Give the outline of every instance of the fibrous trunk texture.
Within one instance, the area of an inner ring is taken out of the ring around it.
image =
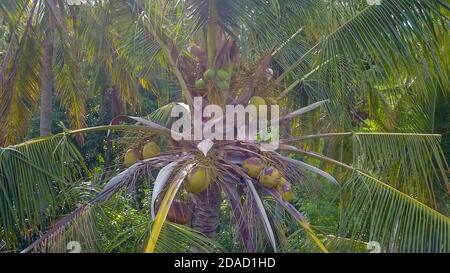
[[[46,31],[44,40],[43,45],[43,55],[41,71],[41,88],[40,123],[40,135],[42,136],[51,135],[52,115],[52,102],[53,90],[52,92],[53,84],[53,73],[52,66],[54,45],[53,38],[53,29],[50,23]]]
[[[192,228],[202,233],[206,236],[210,238],[214,237],[217,231],[219,224],[220,209],[221,199],[221,190],[219,186],[214,182],[207,190],[197,195],[196,200],[196,204],[193,217],[192,224]]]

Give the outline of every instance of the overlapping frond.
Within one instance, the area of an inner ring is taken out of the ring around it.
[[[132,14],[127,12],[128,6],[123,6],[115,7],[120,4],[113,1],[110,2],[98,3],[82,10],[78,28],[83,47],[87,60],[93,71],[91,90],[96,90],[100,87],[111,86],[117,90],[122,101],[126,103],[133,110],[138,110],[141,105],[141,97],[139,93],[139,84],[138,79],[139,65],[134,58],[135,54],[122,54],[123,48],[135,28]]]
[[[440,86],[448,85],[448,70],[443,55],[441,41],[436,39],[437,34],[446,30],[444,22],[449,19],[440,13],[438,1],[422,0],[385,0],[379,5],[358,4],[354,2],[334,2],[326,3],[325,13],[320,25],[324,30],[315,45],[310,47],[308,51],[289,67],[283,77],[287,76],[290,72],[294,72],[294,77],[300,79],[311,72],[316,67],[320,65],[320,69],[311,76],[298,82],[314,89],[292,89],[296,90],[306,90],[310,96],[321,99],[329,98],[332,103],[327,106],[332,119],[338,118],[343,125],[348,126],[348,121],[352,119],[349,110],[354,110],[360,102],[365,103],[378,97],[383,96],[394,98],[399,94],[393,87],[399,90],[413,90],[417,93],[428,94],[421,99],[432,96]],[[307,65],[311,58],[316,62],[315,66]],[[382,92],[386,88],[390,88],[390,92]],[[373,116],[380,113],[373,112]]]
[[[413,253],[422,252],[431,253],[435,252],[448,253],[450,246],[450,219],[446,216],[421,203],[412,197],[386,184],[371,176],[361,172],[355,172],[349,180],[344,184],[344,190],[348,191],[348,197],[342,217],[341,226],[341,235],[356,239],[361,239],[365,241],[376,241],[380,243],[383,252],[406,252]]]
[[[104,185],[102,190],[91,199],[86,202],[51,226],[51,229],[40,237],[24,250],[24,252],[36,251],[53,252],[57,252],[64,248],[68,241],[69,236],[85,236],[80,242],[90,247],[84,251],[96,251],[96,246],[95,232],[92,227],[95,225],[95,219],[91,217],[94,209],[100,209],[103,204],[109,200],[120,191],[129,190],[135,188],[138,182],[142,182],[142,177],[147,177],[151,174],[151,170],[162,163],[156,158],[149,162],[140,162],[114,176]],[[84,227],[81,230],[79,227],[80,225]],[[86,230],[86,233],[81,232]]]
[[[36,5],[31,7],[25,6],[20,15],[26,18],[25,23],[19,22],[17,23],[23,27],[15,29],[10,41],[9,46],[2,63],[0,79],[0,144],[7,145],[19,142],[26,136],[29,124],[39,98],[41,51],[41,44],[35,39],[40,36],[33,24],[33,19],[35,15]]]
[[[164,225],[159,236],[158,243],[155,250],[156,253],[190,253],[194,249],[203,253],[213,253],[221,251],[223,248],[216,242],[210,239],[190,228],[185,226],[167,222]],[[142,243],[151,229],[153,222],[146,221],[129,228],[117,235],[116,242],[110,249],[106,249],[106,252],[113,252],[123,244],[129,244],[132,239],[138,238],[138,240],[133,240],[132,243],[136,246],[135,248],[136,252],[140,252],[142,247]]]
[[[86,94],[83,77],[76,57],[71,45],[66,41],[62,41],[58,45],[56,49],[54,69],[55,75],[55,87],[56,93],[61,99],[62,106],[66,109],[71,125],[72,129],[77,129],[84,128],[86,124],[85,121],[86,112],[85,105],[87,96]]]
[[[380,180],[376,175],[386,179],[389,178],[394,179],[398,177],[388,176],[384,173],[371,174],[371,170],[367,171],[358,168],[361,163],[356,158],[355,167],[325,156],[283,145],[280,149],[297,153],[329,163],[349,172],[348,177],[343,183],[341,190],[343,194],[339,236],[365,242],[376,241],[380,243],[384,252],[447,252],[450,245],[450,241],[448,237],[450,225],[449,217],[430,207],[418,200],[419,196],[413,194],[409,191],[403,192],[390,185],[398,186],[395,181]],[[371,162],[370,169],[376,168],[373,164],[381,166],[389,162],[394,163],[388,159],[379,159],[384,153],[379,153],[377,163]],[[415,165],[408,162],[406,158],[396,160],[401,164],[407,165],[414,169]],[[429,157],[435,146],[429,145],[428,150],[422,151]],[[398,176],[408,173],[408,171],[398,171]],[[395,157],[391,151],[386,157]],[[398,153],[408,153],[404,150]],[[364,152],[360,155],[364,159]],[[347,244],[344,251],[348,251]],[[369,149],[368,154],[372,154]],[[391,167],[395,168],[395,164]]]
[[[353,166],[358,169],[366,170],[373,174],[381,180],[386,181],[393,187],[435,208],[435,194],[439,188],[443,186],[449,188],[449,185],[446,173],[449,169],[441,148],[440,135],[400,134],[370,134],[358,133],[353,136],[353,147],[354,159]]]
[[[382,0],[380,5],[370,5],[366,1],[230,0],[161,0],[155,1],[133,0],[90,1],[81,11],[79,20],[67,24],[63,6],[37,4],[31,1],[0,1],[0,11],[12,25],[17,23],[2,65],[0,87],[0,144],[17,142],[25,136],[32,111],[38,103],[41,29],[34,26],[46,6],[55,21],[58,36],[54,58],[55,88],[74,128],[84,128],[86,94],[84,88],[86,81],[79,63],[85,58],[93,90],[114,88],[125,103],[136,108],[140,103],[139,88],[159,90],[157,97],[165,103],[172,98],[192,104],[193,85],[203,71],[199,60],[206,53],[209,67],[215,63],[216,22],[240,51],[237,67],[230,67],[234,74],[243,74],[240,85],[248,85],[250,73],[255,78],[281,77],[260,88],[252,82],[250,91],[277,97],[289,107],[329,98],[326,118],[318,111],[305,119],[297,117],[324,103],[308,106],[285,117],[282,121],[294,120],[293,130],[302,132],[302,128],[336,131],[359,129],[406,132],[426,132],[434,130],[437,96],[449,94],[449,59],[446,30],[449,21],[437,0]],[[302,228],[301,243],[306,243],[312,251],[361,251],[370,240],[380,242],[383,252],[450,252],[450,219],[438,211],[436,189],[443,185],[450,189],[447,177],[449,173],[438,135],[343,133],[302,137],[300,141],[342,136],[352,137],[329,149],[339,151],[340,161],[294,147],[281,145],[281,151],[297,153],[329,164],[333,164],[344,171],[332,175],[307,162],[282,155],[261,152],[253,142],[220,143],[215,153],[219,188],[225,192],[238,235],[246,251],[275,250],[286,240],[281,220],[270,202],[283,206]],[[139,125],[111,125],[78,130],[0,150],[0,216],[0,235],[6,235],[8,248],[17,248],[18,238],[34,239],[35,230],[49,226],[49,220],[79,202],[77,194],[68,193],[81,177],[82,159],[67,136],[106,130],[149,131],[170,136],[170,111],[177,103],[169,103],[148,116],[150,121],[139,117],[119,116],[112,124],[131,118]],[[149,218],[122,232],[107,249],[113,252],[131,237],[137,250],[151,252],[188,252],[194,249],[207,252],[217,250],[217,246],[202,235],[188,228],[168,223],[166,219],[172,203],[194,163],[179,156],[189,154],[196,158],[195,142],[172,144],[184,146],[160,157],[141,161],[114,176],[97,196],[57,222],[27,250],[66,252],[68,240],[76,239],[83,243],[84,251],[97,251],[96,216],[101,205],[126,188],[136,189],[137,183],[151,176],[150,170],[166,166],[157,178],[149,207],[156,219],[148,226]],[[276,167],[293,186],[303,187],[309,175],[325,178],[342,191],[340,233],[333,235],[318,235],[301,213],[274,189],[268,190],[241,171],[242,157],[262,156]],[[223,157],[229,153],[241,153],[236,163]],[[236,90],[243,103],[248,101],[246,91]],[[317,152],[330,143],[316,142],[313,146]],[[261,59],[263,64],[255,71],[248,69]],[[197,55],[191,49],[196,47],[208,50]],[[167,163],[183,159],[183,164]],[[133,148],[142,144],[133,142]]]
[[[3,237],[10,247],[17,247],[17,240],[21,234],[30,239],[36,229],[44,228],[50,220],[62,212],[57,208],[72,204],[78,197],[69,191],[76,187],[83,169],[83,160],[73,143],[61,134],[59,137],[49,137],[28,142],[15,146],[0,149],[0,195],[3,199],[0,203],[0,218],[1,230],[5,233]]]

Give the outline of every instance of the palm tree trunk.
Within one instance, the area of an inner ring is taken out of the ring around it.
[[[221,195],[221,190],[217,183],[213,183],[207,190],[197,195],[195,200],[196,206],[193,214],[192,227],[206,236],[210,238],[214,237],[217,231],[219,224],[220,209],[220,205],[222,200]]]
[[[50,22],[46,31],[43,43],[43,55],[41,71],[41,96],[40,119],[40,135],[43,136],[51,134],[52,116],[52,99],[53,77],[53,73],[52,69],[53,65],[53,53],[54,49],[53,34],[53,28]]]

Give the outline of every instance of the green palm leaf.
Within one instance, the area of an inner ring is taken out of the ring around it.
[[[450,218],[419,202],[415,199],[362,172],[358,171],[344,184],[344,190],[348,190],[349,194],[342,217],[341,234],[353,238],[379,242],[384,252],[407,252],[411,253],[424,252],[429,253],[434,252],[447,253],[450,248]]]
[[[381,245],[384,252],[448,252],[450,241],[448,236],[450,227],[450,218],[422,203],[413,197],[396,189],[388,184],[381,181],[369,173],[346,164],[324,156],[294,148],[284,146],[280,149],[305,155],[337,166],[346,170],[350,171],[349,177],[343,184],[342,191],[345,197],[342,201],[342,211],[340,225],[340,233],[341,237],[365,241],[378,241]]]
[[[7,244],[15,245],[18,234],[27,234],[33,237],[32,230],[44,228],[50,220],[61,213],[57,208],[72,205],[77,198],[75,194],[69,192],[75,188],[78,183],[74,182],[80,179],[83,168],[83,160],[73,143],[64,136],[64,134],[57,137],[50,137],[25,143],[0,150],[0,195],[4,201],[0,203],[0,221],[3,232],[7,235],[5,237]]]

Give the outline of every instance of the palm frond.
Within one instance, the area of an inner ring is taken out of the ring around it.
[[[436,252],[445,253],[449,251],[450,245],[450,219],[406,194],[401,192],[369,175],[358,171],[344,184],[344,191],[348,191],[348,197],[342,217],[340,234],[352,238],[367,241],[376,241],[380,243],[383,252],[393,252],[412,253],[423,252],[427,253]]]
[[[182,183],[189,172],[195,165],[191,163],[182,167],[173,178],[172,182],[168,188],[160,205],[158,212],[154,221],[148,242],[145,249],[145,253],[150,253],[154,252],[160,236],[161,231],[166,220],[167,215],[170,207]]]
[[[54,74],[55,72],[56,93],[61,99],[62,106],[67,110],[72,129],[77,129],[84,128],[86,124],[85,119],[86,112],[85,105],[87,96],[85,90],[84,81],[77,61],[71,47],[68,43],[68,41],[61,40],[56,49],[55,66]]]
[[[16,29],[10,42],[9,47],[1,68],[0,83],[0,124],[2,128],[0,131],[0,143],[4,145],[8,145],[19,142],[26,136],[32,114],[39,99],[41,51],[41,46],[35,38],[38,34],[36,30],[33,26],[33,19],[35,15],[36,3],[28,10],[26,7],[24,11],[27,19],[22,32],[18,29]]]
[[[251,210],[246,208],[240,199],[238,191],[234,181],[225,181],[221,186],[227,198],[228,204],[229,202],[231,212],[239,239],[242,243],[246,252],[251,253],[256,252],[256,246],[255,235],[252,229],[254,229],[254,225],[252,225],[252,221],[250,220]]]
[[[172,117],[171,116],[172,109],[178,104],[174,102],[162,106],[157,109],[148,116],[148,119],[153,121],[167,128],[171,128],[172,124],[176,119]]]
[[[320,251],[324,253],[328,253],[329,251],[324,245],[321,239],[319,239],[316,233],[311,229],[310,225],[306,220],[306,219],[303,214],[296,209],[293,205],[288,202],[283,201],[281,197],[280,193],[272,189],[273,190],[266,190],[275,200],[285,208],[288,212],[300,225],[306,232],[308,236],[314,244],[318,247]]]
[[[388,184],[381,181],[369,173],[328,157],[286,146],[282,146],[280,149],[302,154],[337,166],[350,172],[350,176],[343,185],[343,192],[346,196],[344,200],[340,226],[341,230],[340,236],[357,240],[380,242],[384,252],[447,252],[450,245],[450,241],[448,237],[450,225],[450,219],[446,216],[419,201],[412,196],[398,190]]]
[[[215,253],[221,251],[223,248],[216,242],[210,239],[190,228],[185,226],[175,224],[170,222],[166,222],[161,231],[155,251],[157,253],[190,253],[193,248],[203,253]],[[145,238],[149,233],[154,222],[152,220],[149,225],[148,221],[133,226],[123,231],[115,238],[114,243],[111,248],[106,250],[108,252],[113,252],[123,244],[129,244],[130,240],[137,238],[135,244],[137,253],[142,247],[142,242],[145,241]]]
[[[161,166],[161,160],[166,163],[162,158],[153,158],[146,161],[141,161],[137,163],[110,179],[103,188],[93,199],[82,205],[54,224],[50,230],[21,252],[40,251],[40,250],[51,251],[58,251],[59,247],[61,247],[61,242],[65,242],[65,238],[67,237],[67,232],[70,234],[73,230],[73,225],[83,225],[83,223],[78,223],[78,220],[84,221],[86,220],[84,216],[90,214],[91,208],[97,207],[103,204],[120,191],[125,189],[129,190],[136,187],[136,183],[138,183],[139,178],[143,176],[149,176],[151,170]],[[86,244],[95,243],[90,240],[85,240]]]
[[[211,239],[188,227],[167,222],[164,226],[159,237],[158,243],[155,250],[156,253],[187,253],[192,252],[192,248],[203,253],[212,253],[219,252],[222,248],[218,243]]]
[[[248,178],[244,180],[246,181],[246,183],[250,190],[250,192],[253,198],[261,218],[266,232],[274,252],[277,252],[277,245],[275,239],[274,230],[273,230],[268,217],[262,201],[256,190],[255,186],[253,185],[253,181],[252,181]]]
[[[98,252],[98,248],[96,238],[95,218],[94,217],[95,212],[92,206],[86,205],[82,205],[71,213],[70,215],[54,223],[53,228],[45,235],[20,252],[23,253],[33,252],[44,253],[65,253],[73,251],[77,251],[77,249],[71,249],[70,242],[74,242],[78,245],[73,245],[73,247],[80,247],[79,251],[86,253],[93,252]]]
[[[435,208],[435,193],[441,188],[446,187],[448,191],[449,183],[446,174],[450,170],[441,147],[441,135],[431,134],[389,133],[355,133],[346,132],[342,133],[304,136],[287,140],[288,142],[305,141],[315,139],[351,137],[353,154],[352,161],[353,167],[367,171],[397,189],[408,194],[412,195],[419,200]]]
[[[449,184],[446,173],[449,169],[440,145],[441,145],[441,135],[399,134],[386,134],[356,133],[353,138],[353,167],[368,171],[383,181],[389,181],[388,183],[395,188],[407,194],[413,195],[418,200],[434,207],[435,207],[435,193],[438,188],[444,186],[448,188]],[[443,184],[436,183],[436,181],[443,181]]]
[[[0,150],[0,194],[3,200],[0,204],[0,229],[7,234],[4,238],[9,239],[7,243],[13,245],[17,243],[14,238],[18,238],[18,234],[27,234],[30,238],[36,230],[41,229],[47,225],[49,220],[62,213],[56,208],[74,204],[74,196],[69,193],[70,189],[76,186],[82,174],[83,166],[83,159],[74,145],[67,137],[61,135],[56,137],[49,137],[28,142]]]
[[[152,191],[151,206],[151,215],[152,219],[155,219],[156,215],[155,210],[155,206],[156,200],[159,195],[168,181],[173,171],[179,162],[180,161],[176,161],[169,164],[160,170],[156,179],[155,178],[154,186]]]
[[[338,118],[337,122],[347,126],[350,119],[348,109],[343,109],[342,102],[351,109],[360,101],[364,101],[381,95],[379,90],[372,92],[374,86],[381,86],[404,85],[398,90],[402,90],[411,85],[415,92],[426,94],[433,94],[439,87],[448,85],[448,70],[440,46],[435,34],[445,30],[445,24],[439,21],[448,19],[442,17],[437,1],[423,0],[387,0],[378,5],[366,5],[360,10],[356,2],[344,4],[340,2],[331,2],[324,5],[326,15],[320,26],[326,30],[322,35],[318,43],[312,46],[277,79],[277,83],[291,74],[296,79],[294,83],[314,88],[307,91],[308,95],[315,99],[330,99],[331,103],[327,107],[327,111],[332,119]],[[321,67],[313,76],[303,80],[298,80],[310,74],[314,67]],[[290,86],[289,91],[300,90]],[[315,65],[310,64],[311,59],[315,61]],[[390,96],[396,95],[391,92]]]

